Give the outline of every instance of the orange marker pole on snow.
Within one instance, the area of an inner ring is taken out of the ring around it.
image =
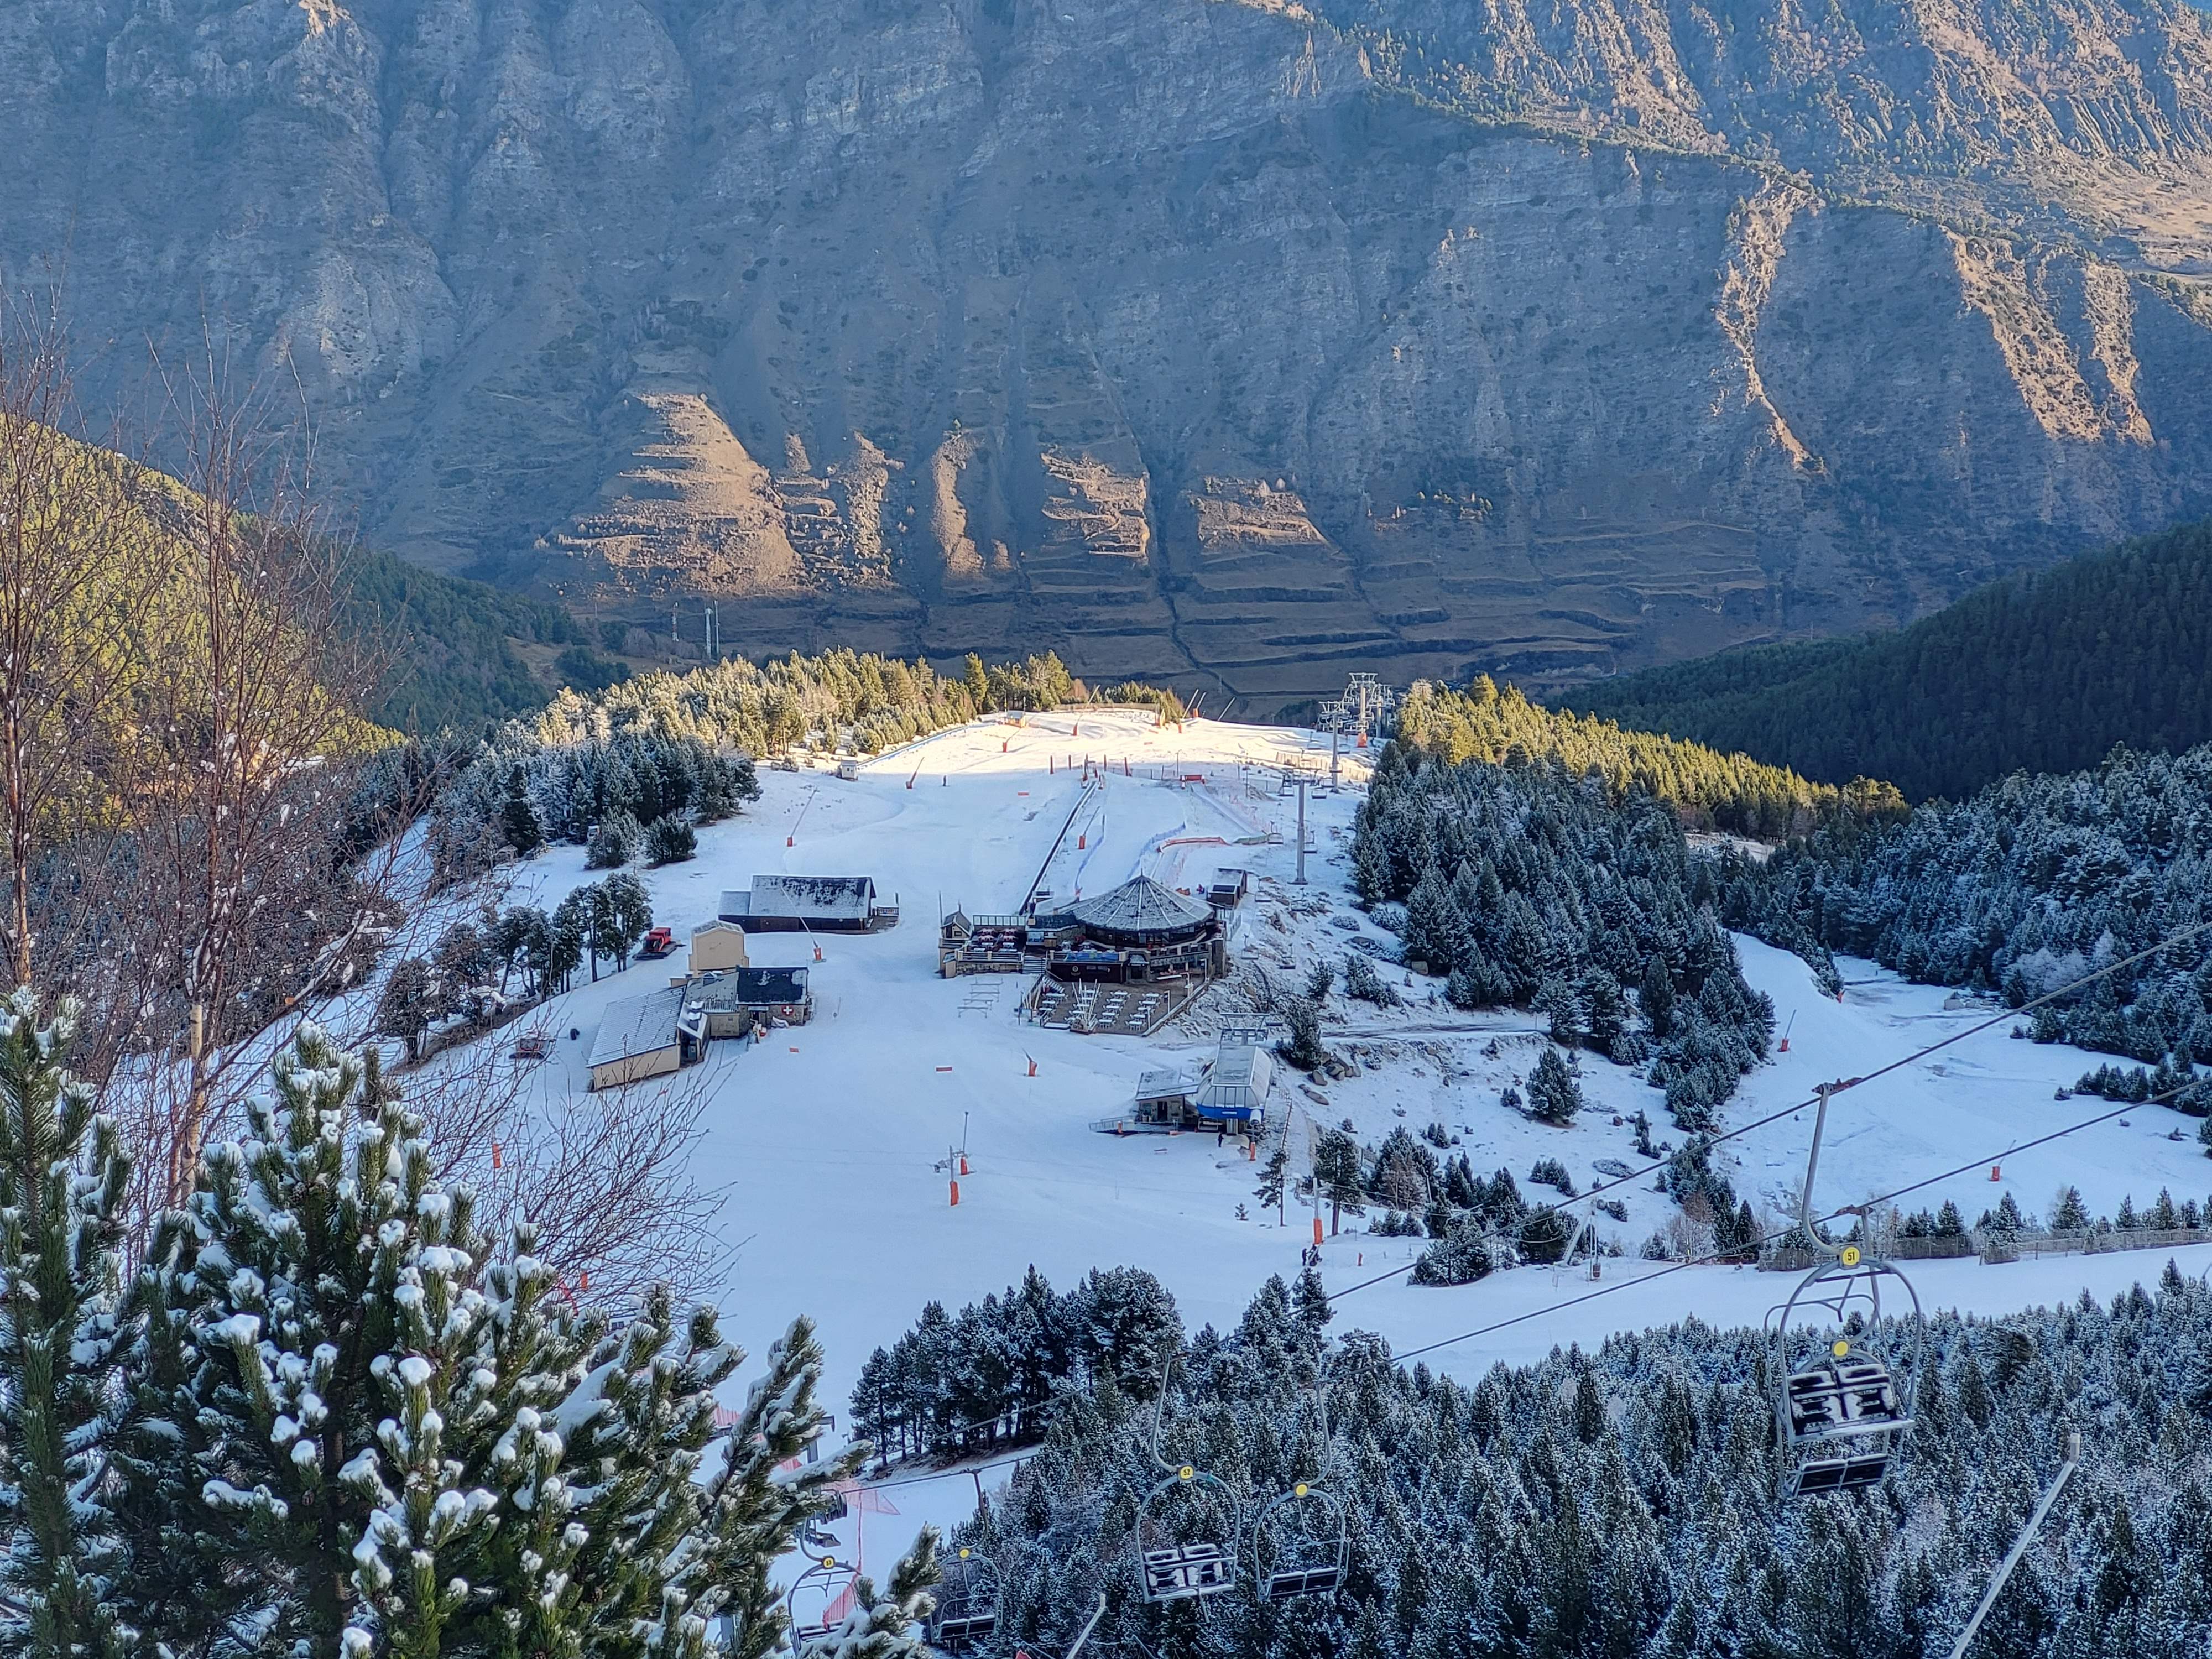
[[[1313,1218],[1313,1241],[1316,1247],[1320,1247],[1323,1242],[1322,1223],[1317,1213]]]
[[[1037,1074],[1037,1062],[1032,1058],[1025,1056],[1027,1062],[1027,1076],[1034,1079]]]
[[[968,1176],[970,1172],[969,1164],[964,1152],[959,1155],[958,1164],[958,1173],[962,1176]]]
[[[960,1202],[959,1182],[956,1178],[950,1181],[950,1200],[949,1207],[957,1207]]]

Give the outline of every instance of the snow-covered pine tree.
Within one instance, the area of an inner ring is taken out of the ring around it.
[[[493,1310],[473,1283],[485,1249],[471,1227],[468,1197],[438,1187],[419,1121],[387,1097],[365,1122],[364,1064],[310,1024],[271,1066],[275,1097],[249,1103],[246,1139],[210,1147],[191,1200],[162,1222],[142,1276],[149,1325],[139,1394],[148,1430],[128,1463],[134,1520],[153,1529],[139,1548],[139,1597],[174,1647],[251,1626],[270,1643],[318,1653],[436,1650],[440,1628],[491,1600],[465,1571],[489,1535],[497,1492],[471,1476],[468,1443],[492,1443],[491,1401],[501,1382],[481,1360],[482,1334]]]
[[[117,1408],[119,1361],[130,1345],[131,1322],[122,1309],[122,1208],[129,1165],[114,1123],[93,1109],[93,1091],[64,1066],[76,1010],[65,1000],[42,1027],[36,994],[21,987],[0,1005],[0,1649],[41,1659],[120,1653],[128,1644],[112,1598],[125,1559],[111,1504],[106,1460]]]
[[[810,1321],[801,1318],[769,1349],[767,1373],[750,1385],[744,1407],[705,1466],[713,1472],[702,1481],[686,1480],[678,1497],[697,1505],[693,1528],[697,1542],[682,1558],[683,1574],[672,1574],[697,1620],[726,1617],[730,1634],[723,1650],[732,1659],[764,1659],[786,1640],[785,1616],[770,1576],[775,1560],[789,1550],[803,1521],[827,1508],[827,1487],[856,1470],[866,1449],[856,1446],[843,1457],[787,1469],[823,1431],[829,1418],[816,1397],[823,1358]],[[687,1345],[691,1354],[716,1358],[694,1373],[707,1382],[707,1425],[712,1425],[711,1390],[743,1358],[712,1337],[712,1315],[695,1314]],[[935,1582],[933,1534],[925,1539],[933,1554],[916,1589]],[[689,1419],[686,1434],[699,1433],[699,1419]]]
[[[799,1465],[828,1421],[815,1400],[823,1358],[805,1322],[795,1323],[733,1423],[718,1427],[715,1394],[742,1361],[705,1309],[680,1320],[663,1291],[621,1327],[558,1300],[557,1277],[525,1226],[500,1260],[472,1227],[468,1194],[438,1185],[419,1121],[369,1079],[366,1065],[310,1024],[273,1067],[276,1097],[250,1106],[247,1139],[210,1148],[191,1204],[164,1221],[140,1283],[148,1320],[135,1395],[141,1425],[123,1468],[142,1568],[133,1589],[140,1621],[176,1652],[251,1638],[255,1650],[416,1659],[462,1652],[556,1659],[760,1659],[785,1639],[769,1570],[860,1455]],[[927,1561],[900,1583],[926,1589]],[[731,1615],[726,1644],[712,1637],[721,1613]]]
[[[854,1583],[853,1606],[838,1626],[801,1649],[801,1659],[931,1659],[933,1651],[925,1641],[925,1623],[936,1604],[931,1589],[939,1580],[935,1528],[925,1525],[912,1548],[896,1565],[885,1594],[878,1594],[872,1581],[864,1576]]]

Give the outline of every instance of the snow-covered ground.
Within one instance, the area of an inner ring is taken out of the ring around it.
[[[1139,871],[1180,888],[1249,868],[1255,893],[1233,921],[1231,953],[1293,989],[1317,958],[1340,962],[1352,939],[1387,939],[1351,902],[1345,860],[1356,792],[1309,793],[1309,887],[1293,887],[1296,799],[1277,782],[1285,763],[1328,770],[1327,741],[1298,732],[1211,722],[1156,730],[1147,714],[1082,713],[976,722],[865,763],[857,780],[763,770],[764,797],[738,820],[702,830],[696,860],[645,874],[659,918],[684,935],[756,873],[866,874],[904,909],[901,926],[878,936],[754,935],[754,963],[811,967],[817,1019],[753,1048],[718,1042],[705,1069],[713,1099],[697,1176],[726,1194],[726,1328],[757,1352],[798,1312],[815,1316],[829,1355],[828,1397],[841,1412],[860,1364],[934,1298],[954,1310],[1036,1267],[1063,1287],[1095,1266],[1132,1263],[1159,1275],[1190,1322],[1231,1323],[1267,1274],[1294,1275],[1312,1223],[1294,1204],[1285,1227],[1252,1200],[1255,1166],[1207,1136],[1112,1138],[1089,1127],[1124,1109],[1141,1070],[1204,1054],[1237,991],[1218,987],[1185,1025],[1150,1040],[1080,1036],[1022,1023],[1019,977],[939,979],[934,970],[939,909],[1014,910],[1085,790],[1084,757],[1103,763],[1104,775],[1044,879],[1057,896],[1099,893]],[[1830,1209],[1967,1163],[1975,1169],[1907,1200],[1907,1208],[1955,1200],[1969,1223],[2007,1193],[2039,1216],[2064,1182],[2078,1186],[2093,1212],[2212,1192],[2193,1122],[2156,1106],[2018,1158],[2005,1150],[2101,1108],[2051,1097],[2099,1060],[2075,1049],[2010,1040],[2008,1022],[1835,1102],[1818,1197]],[[1396,1125],[1443,1124],[1480,1172],[1507,1167],[1523,1185],[1538,1157],[1557,1156],[1585,1188],[1599,1158],[1639,1165],[1624,1116],[1644,1109],[1660,1139],[1679,1139],[1653,1091],[1630,1073],[1585,1059],[1589,1111],[1563,1131],[1504,1110],[1498,1094],[1532,1065],[1542,1040],[1524,1015],[1467,1016],[1442,1004],[1439,984],[1384,966],[1408,1006],[1389,1012],[1333,997],[1326,1038],[1360,1074],[1304,1090],[1295,1073],[1278,1081],[1274,1107],[1299,1113],[1290,1144],[1302,1156],[1308,1122],[1349,1121],[1370,1145]],[[1631,1220],[1599,1225],[1628,1249],[1595,1285],[1581,1274],[1524,1268],[1455,1290],[1415,1289],[1401,1278],[1344,1296],[1336,1328],[1377,1330],[1401,1352],[1619,1284],[1621,1291],[1425,1355],[1431,1366],[1472,1378],[1493,1364],[1694,1314],[1713,1323],[1756,1322],[1781,1295],[1782,1279],[1748,1269],[1692,1268],[1655,1281],[1634,1250],[1673,1208],[1645,1182],[1624,1192]],[[1790,1048],[1747,1079],[1725,1111],[1737,1123],[1802,1100],[1820,1080],[1863,1074],[1992,1012],[1852,963],[1843,1003],[1822,998],[1797,959],[1741,939],[1747,975],[1774,999]],[[2164,1254],[2130,1253],[1987,1267],[1970,1260],[1913,1267],[1929,1306],[1996,1314],[2092,1291],[2106,1297],[2162,1269]],[[562,1039],[538,1086],[581,1091],[592,1034],[606,1003],[662,984],[682,955],[580,986],[549,1010]],[[1725,1166],[1754,1202],[1782,1200],[1802,1170],[1809,1110],[1730,1145]],[[901,1513],[868,1522],[868,1553],[891,1550],[918,1520],[966,1515],[975,1490],[964,1475],[884,1493]],[[1324,1246],[1325,1278],[1340,1291],[1407,1260],[1419,1243],[1347,1232]],[[580,848],[559,848],[526,866],[520,885],[548,903],[585,878]],[[963,1140],[970,1169],[951,1207],[944,1160]]]

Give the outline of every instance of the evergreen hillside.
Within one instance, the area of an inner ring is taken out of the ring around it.
[[[398,644],[389,675],[369,713],[381,723],[414,734],[471,730],[501,720],[543,708],[560,684],[605,684],[623,671],[590,650],[575,621],[562,609],[424,569],[388,555],[359,548],[349,551],[343,568],[347,609],[365,626],[389,630]],[[539,678],[518,648],[532,643],[567,647],[552,666],[558,684]]]
[[[2111,963],[2175,940],[2155,956],[2034,1013],[2033,1036],[2185,1069],[2212,1054],[2212,744],[2175,757],[2116,751],[2092,771],[2006,778],[1960,803],[1928,802],[1903,819],[1871,826],[1838,823],[1780,849],[1762,865],[1734,857],[1721,860],[1719,910],[1728,924],[1816,956],[1821,947],[1869,957],[1916,981],[1999,993],[2017,1008]]]
[[[1903,810],[1904,800],[1893,787],[1855,775],[1843,788],[1815,782],[1781,767],[1595,718],[1534,705],[1514,686],[1501,690],[1485,675],[1462,693],[1417,683],[1401,708],[1399,738],[1451,765],[1471,760],[1495,765],[1512,756],[1555,761],[1577,775],[1601,777],[1616,800],[1638,792],[1670,806],[1686,824],[1770,840],[1781,840],[1838,815],[1861,817]]]
[[[629,672],[591,648],[574,619],[563,610],[416,567],[388,554],[351,546],[337,557],[338,624],[387,647],[384,675],[360,712],[379,725],[416,735],[452,729],[466,732],[542,708],[563,684],[600,689]],[[125,581],[125,571],[170,569],[158,546],[173,543],[179,524],[189,517],[196,498],[178,480],[94,446],[67,440],[72,488],[118,501],[118,509],[102,522],[111,544],[99,550]],[[565,647],[540,676],[524,659],[524,647]],[[161,635],[173,643],[184,635],[167,626]]]
[[[1750,648],[1616,678],[1563,694],[1561,704],[1640,729],[1744,752],[1832,784],[1864,774],[1893,781],[1910,798],[1959,797],[2014,771],[2062,772],[2094,765],[2115,744],[2177,752],[2212,738],[2212,523],[2197,523],[1990,584],[1904,630],[1851,639]]]
[[[1406,956],[1448,977],[1449,1000],[1462,1007],[1533,1007],[1548,1015],[1554,1039],[1626,1066],[1644,1066],[1685,1129],[1710,1128],[1713,1110],[1767,1053],[1772,1006],[1743,980],[1732,944],[1711,908],[1712,861],[1693,857],[1675,818],[1640,792],[1620,799],[1555,765],[1515,756],[1505,763],[1425,762],[1419,751],[1395,743],[1386,750],[1357,818],[1352,866],[1359,896],[1371,906],[1403,904],[1402,916],[1383,911],[1404,938]],[[1562,1086],[1562,1122],[1579,1103],[1579,1090]]]

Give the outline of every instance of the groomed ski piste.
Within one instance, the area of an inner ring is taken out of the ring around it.
[[[842,1420],[860,1366],[937,1300],[952,1312],[1036,1268],[1063,1290],[1095,1267],[1140,1266],[1170,1289],[1188,1326],[1231,1327],[1268,1274],[1296,1277],[1314,1212],[1294,1199],[1282,1221],[1255,1202],[1256,1165],[1210,1134],[1111,1136],[1092,1125],[1127,1114],[1139,1073],[1210,1055],[1218,1026],[1252,1017],[1232,980],[1150,1039],[1076,1035],[1024,1022],[1024,976],[938,976],[939,911],[1014,912],[1066,828],[1042,883],[1060,899],[1100,894],[1139,872],[1188,890],[1249,870],[1252,895],[1231,920],[1231,957],[1294,992],[1316,960],[1341,963],[1354,939],[1393,943],[1352,902],[1347,854],[1364,757],[1346,756],[1344,789],[1308,791],[1308,886],[1294,886],[1297,799],[1279,784],[1286,767],[1327,779],[1328,742],[1304,731],[1200,720],[1160,729],[1147,713],[1088,711],[994,717],[863,762],[856,779],[762,769],[763,798],[731,822],[700,830],[696,860],[641,874],[679,950],[555,998],[542,1016],[559,1039],[532,1084],[544,1097],[586,1088],[592,1036],[607,1004],[667,984],[690,931],[757,874],[870,875],[901,925],[874,935],[749,934],[753,964],[809,968],[816,1018],[756,1045],[719,1041],[678,1083],[708,1091],[696,1178],[723,1195],[725,1330],[757,1355],[799,1313],[816,1320],[828,1358],[823,1396]],[[2154,1104],[2028,1152],[2008,1149],[2108,1108],[2053,1094],[2110,1057],[2012,1039],[2007,1021],[1834,1101],[1816,1198],[1825,1212],[1965,1165],[1969,1171],[1911,1194],[1907,1210],[1955,1202],[1969,1224],[2008,1194],[2033,1218],[2071,1183],[2094,1213],[2212,1194],[2195,1121]],[[1646,1111],[1656,1139],[1680,1142],[1656,1092],[1632,1072],[1584,1056],[1585,1112],[1564,1130],[1531,1122],[1498,1099],[1532,1066],[1546,1039],[1527,1014],[1467,1014],[1443,1003],[1441,984],[1382,961],[1402,1008],[1329,999],[1323,1039],[1359,1073],[1325,1084],[1279,1070],[1268,1109],[1288,1122],[1294,1172],[1302,1169],[1310,1125],[1349,1122],[1370,1146],[1395,1127],[1443,1123],[1480,1174],[1558,1158],[1586,1191],[1601,1159],[1643,1169],[1623,1117]],[[1364,1328],[1463,1381],[1565,1346],[1684,1319],[1754,1326],[1787,1294],[1788,1276],[1736,1266],[1674,1269],[1636,1253],[1677,1212],[1646,1178],[1617,1190],[1630,1218],[1596,1225],[1624,1247],[1601,1270],[1522,1267],[1449,1290],[1368,1279],[1410,1261],[1421,1241],[1365,1235],[1353,1218],[1321,1249],[1339,1331]],[[1790,1041],[1723,1108],[1723,1129],[1808,1099],[1823,1081],[1864,1075],[2002,1011],[1849,961],[1843,1001],[1823,997],[1798,958],[1739,937],[1746,977],[1771,997]],[[2154,1280],[2172,1255],[2192,1275],[2212,1267],[2212,1248],[1983,1264],[1973,1259],[1909,1264],[1925,1307],[1994,1316]],[[903,1468],[836,1529],[863,1565],[885,1567],[923,1521],[957,1523],[975,1504],[970,1471]],[[1814,1114],[1804,1109],[1716,1152],[1739,1190],[1779,1215],[1794,1204]],[[587,878],[580,848],[556,847],[523,867],[514,897],[548,905]],[[952,1206],[949,1157],[969,1164]]]

